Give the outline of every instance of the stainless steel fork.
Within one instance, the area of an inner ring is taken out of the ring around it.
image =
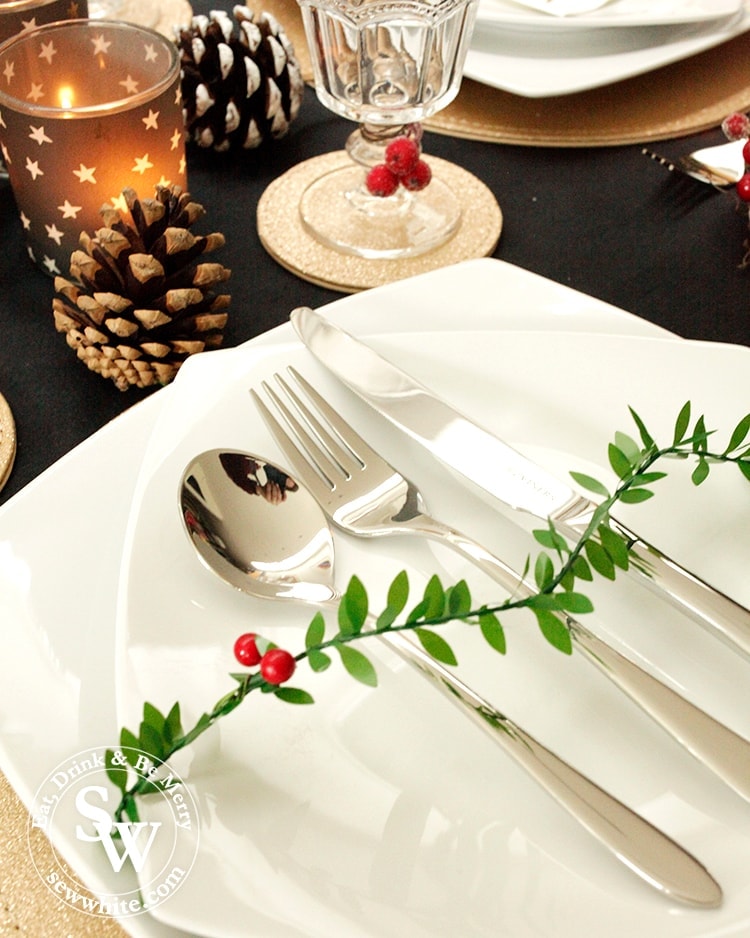
[[[263,382],[264,391],[291,432],[287,432],[255,391],[250,391],[266,424],[331,521],[345,532],[362,537],[409,534],[425,536],[452,547],[515,596],[529,596],[534,588],[508,565],[469,537],[427,515],[419,490],[370,447],[293,367],[288,370],[297,390],[278,373],[274,377],[283,397],[267,382]],[[750,801],[750,743],[617,651],[569,615],[557,612],[569,629],[574,644],[588,659],[670,734],[744,798]]]

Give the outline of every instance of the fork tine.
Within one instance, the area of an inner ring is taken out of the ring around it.
[[[320,503],[327,500],[335,486],[334,482],[328,478],[323,470],[318,467],[316,472],[311,466],[310,459],[300,449],[289,434],[284,429],[262,399],[255,390],[251,389],[250,394],[263,419],[281,446],[289,455],[295,465],[296,474],[303,480],[314,496]],[[277,398],[273,391],[263,382],[264,388],[273,398]]]
[[[341,445],[352,454],[361,468],[370,463],[382,462],[382,458],[331,406],[319,393],[293,366],[289,366],[288,371],[298,385],[315,405],[320,413],[324,416]]]
[[[341,422],[327,403],[297,371],[290,367],[287,370],[301,392],[307,395],[308,402],[303,401],[301,397],[279,373],[274,376],[277,381],[311,431],[316,442],[336,464],[348,480],[365,467],[365,462],[354,449],[358,442],[365,446],[364,441],[351,431],[349,435],[351,439],[346,438],[341,431]],[[317,407],[317,413],[313,411],[312,407]],[[338,419],[338,430],[335,424]]]

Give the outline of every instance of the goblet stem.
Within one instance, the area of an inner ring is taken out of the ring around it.
[[[323,244],[340,251],[372,259],[389,259],[413,256],[435,249],[453,236],[461,220],[460,202],[450,188],[438,178],[433,178],[427,187],[419,192],[411,191],[400,185],[392,195],[383,198],[373,194],[367,189],[366,180],[369,169],[385,162],[385,152],[389,144],[398,137],[411,136],[418,142],[421,138],[421,127],[417,125],[377,125],[364,123],[347,138],[346,150],[352,162],[314,181],[304,192],[300,204],[301,219],[307,231]]]

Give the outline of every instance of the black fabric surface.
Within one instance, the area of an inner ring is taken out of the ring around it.
[[[423,141],[426,152],[458,163],[482,179],[493,190],[504,213],[504,228],[495,256],[623,308],[688,338],[750,344],[750,271],[740,270],[748,217],[737,209],[735,197],[695,183],[684,184],[642,155],[640,146],[582,149],[517,147],[477,143],[428,133]],[[111,382],[87,371],[54,328],[51,309],[54,286],[28,259],[9,183],[0,179],[0,391],[11,406],[17,424],[18,450],[14,470],[0,497],[3,502],[103,424],[154,391],[118,391]],[[301,112],[285,138],[258,150],[226,155],[190,148],[187,189],[208,211],[199,231],[223,231],[228,245],[215,257],[234,271],[228,285],[232,300],[224,347],[236,345],[286,320],[290,310],[300,304],[316,307],[341,295],[302,281],[276,264],[259,243],[255,219],[257,201],[270,181],[303,159],[342,147],[353,126],[324,109],[308,88]],[[661,144],[660,150],[671,156],[724,140],[719,130]]]

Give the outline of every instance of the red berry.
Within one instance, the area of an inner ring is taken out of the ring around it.
[[[260,660],[260,670],[263,677],[269,684],[279,685],[289,680],[292,676],[296,667],[295,658],[287,651],[277,647],[266,652]]]
[[[234,655],[238,662],[244,666],[251,667],[258,665],[261,660],[261,655],[257,647],[255,633],[246,633],[238,637],[234,644]]]
[[[409,191],[418,191],[424,189],[429,183],[431,179],[431,170],[427,163],[422,160],[418,160],[413,170],[408,174],[400,178],[402,183]]]
[[[745,173],[738,182],[736,186],[736,190],[739,198],[746,202],[750,202],[750,173]]]
[[[402,176],[412,172],[420,156],[420,149],[415,140],[409,137],[397,137],[387,147],[385,153],[385,164],[396,176]]]
[[[366,186],[370,194],[379,197],[388,197],[394,194],[398,187],[399,181],[397,176],[384,164],[378,164],[369,171],[366,178]]]
[[[745,144],[742,152],[744,161],[746,165],[750,164],[750,139]]]
[[[726,117],[722,123],[722,131],[729,140],[738,140],[747,136],[750,131],[750,118],[746,115],[741,113],[735,112]]]

